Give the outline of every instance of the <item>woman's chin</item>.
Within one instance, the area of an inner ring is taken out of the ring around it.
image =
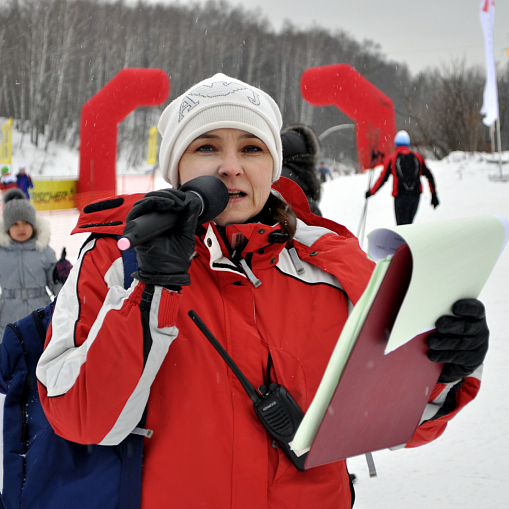
[[[224,227],[232,224],[236,224],[244,222],[245,221],[241,221],[229,216],[227,217],[217,216],[214,220],[215,223],[220,226]]]
[[[243,213],[240,211],[234,211],[226,210],[214,219],[214,222],[218,225],[223,227],[232,224],[239,224],[243,223],[248,220],[252,216],[247,213]]]

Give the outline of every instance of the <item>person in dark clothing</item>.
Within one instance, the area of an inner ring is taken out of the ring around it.
[[[439,204],[434,177],[426,165],[423,156],[409,150],[410,138],[407,132],[403,130],[397,133],[394,140],[396,151],[385,160],[381,175],[372,188],[366,192],[366,199],[375,194],[385,183],[391,174],[393,178],[393,191],[396,221],[398,225],[411,224],[413,221],[418,208],[422,187],[419,177],[423,176],[428,179],[431,193],[431,204],[435,209]]]
[[[31,177],[26,173],[26,169],[25,165],[19,165],[19,172],[16,176],[17,182],[17,187],[22,190],[25,195],[27,199],[30,199],[29,190],[33,188],[33,183]]]
[[[293,125],[286,127],[281,134],[283,153],[283,159],[282,176],[289,178],[298,184],[304,192],[308,200],[312,212],[317,215],[322,216],[321,212],[318,205],[321,197],[321,185],[315,169],[317,156],[320,150],[319,140],[313,130],[309,127],[304,125]]]
[[[329,179],[332,179],[332,175],[330,169],[326,167],[324,162],[320,162],[320,164],[318,168],[317,169],[321,182],[324,183],[327,181],[327,177],[329,177]]]

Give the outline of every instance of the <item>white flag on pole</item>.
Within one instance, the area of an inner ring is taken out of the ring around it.
[[[480,13],[480,20],[484,34],[486,59],[487,77],[483,97],[483,105],[480,111],[485,117],[482,122],[488,126],[492,125],[498,119],[499,113],[497,84],[494,52],[493,33],[495,4],[494,0],[481,0]]]

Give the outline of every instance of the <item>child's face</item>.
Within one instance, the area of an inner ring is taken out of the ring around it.
[[[19,242],[23,242],[29,240],[33,235],[34,230],[31,224],[25,221],[21,220],[13,224],[9,229],[9,234],[11,238],[15,241]]]

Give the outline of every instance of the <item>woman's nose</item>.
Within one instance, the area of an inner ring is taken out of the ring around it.
[[[243,174],[243,169],[241,163],[237,154],[232,152],[228,152],[230,153],[226,153],[220,165],[219,172],[220,175],[229,176],[237,176]]]

